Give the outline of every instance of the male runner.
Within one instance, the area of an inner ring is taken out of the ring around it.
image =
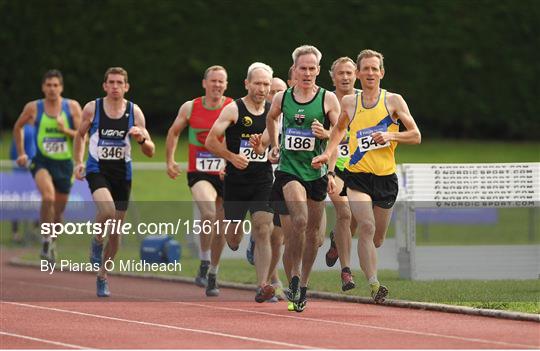
[[[18,157],[15,162],[21,167],[27,167],[29,158],[25,151],[24,126],[30,124],[35,126],[35,137],[36,153],[31,161],[30,170],[41,195],[40,223],[61,223],[72,184],[73,165],[72,156],[72,140],[80,123],[81,117],[81,107],[77,101],[62,97],[63,87],[63,77],[60,71],[54,69],[46,72],[42,80],[42,91],[44,95],[44,99],[35,100],[27,103],[12,129]],[[42,235],[42,243],[41,258],[54,262],[56,257],[56,250],[54,242],[50,237]]]
[[[215,65],[206,69],[202,82],[205,92],[204,96],[185,102],[180,108],[177,116],[169,130],[166,141],[167,172],[170,178],[175,179],[180,173],[179,167],[174,158],[179,136],[184,129],[189,126],[189,155],[187,177],[192,196],[198,207],[201,215],[201,223],[210,223],[212,228],[210,235],[200,234],[199,257],[201,261],[195,283],[201,287],[206,287],[208,283],[207,277],[211,258],[211,251],[212,239],[216,237],[216,245],[222,245],[217,241],[225,239],[216,235],[216,229],[214,225],[218,219],[223,219],[222,197],[223,193],[223,183],[219,175],[225,164],[224,160],[209,152],[205,147],[205,143],[208,132],[225,106],[234,100],[223,95],[227,87],[227,73],[224,67]]]
[[[316,78],[320,72],[320,62],[322,55],[318,49],[312,46],[304,45],[295,49],[292,55],[296,85],[281,93],[276,94],[267,118],[267,129],[272,146],[271,157],[279,160],[272,196],[281,220],[285,241],[284,263],[288,259],[291,267],[287,275],[290,276],[288,298],[294,305],[294,309],[299,312],[303,311],[306,305],[306,295],[309,276],[319,247],[323,240],[320,229],[327,184],[326,167],[319,169],[311,169],[310,160],[321,153],[325,145],[326,130],[336,123],[340,110],[339,103],[335,95],[316,85]],[[283,121],[281,142],[278,146],[278,118],[283,112]]]
[[[261,155],[255,153],[249,141],[252,135],[262,133],[266,125],[266,116],[271,105],[265,101],[270,90],[273,71],[268,65],[256,61],[248,69],[245,84],[247,95],[224,108],[218,119],[214,124],[206,140],[206,147],[213,153],[227,160],[227,164],[224,185],[224,201],[225,219],[238,222],[244,220],[249,209],[252,221],[252,234],[257,244],[255,250],[255,263],[258,286],[255,301],[261,303],[274,296],[274,287],[268,283],[268,277],[270,270],[271,252],[270,237],[272,230],[272,222],[273,212],[270,206],[269,202],[273,179],[271,166],[266,152]],[[212,253],[211,272],[208,276],[207,296],[216,296],[220,294],[216,281],[220,255],[223,248],[213,245],[212,249],[219,250],[219,255]],[[233,250],[237,249],[244,233],[236,228],[234,222],[226,229],[226,239],[228,244]]]
[[[362,270],[369,283],[372,297],[376,303],[383,303],[388,294],[388,289],[379,283],[377,276],[377,254],[376,247],[380,246],[384,240],[398,191],[398,185],[394,152],[398,143],[417,144],[421,143],[421,135],[405,101],[399,94],[388,92],[380,87],[380,83],[385,73],[382,54],[372,50],[363,50],[358,56],[356,74],[361,83],[362,94],[348,95],[342,98],[342,112],[336,128],[332,131],[329,143],[323,154],[314,158],[312,164],[314,168],[321,168],[329,159],[330,155],[336,148],[345,135],[348,127],[350,131],[349,146],[351,153],[350,160],[345,165],[343,194],[347,195],[352,213],[358,224],[359,232],[358,253]],[[405,125],[406,131],[399,132],[399,120]],[[329,186],[335,189],[335,183]]]
[[[145,126],[145,117],[139,106],[123,98],[129,90],[128,74],[126,70],[120,67],[111,67],[105,72],[103,86],[106,96],[87,103],[83,109],[82,122],[74,141],[75,167],[74,173],[77,179],[81,180],[86,177],[97,209],[96,222],[103,224],[110,220],[124,220],[130,198],[132,174],[131,138],[139,144],[143,153],[148,157],[154,156],[155,147]],[[91,245],[91,262],[100,266],[97,276],[96,286],[98,297],[108,297],[110,293],[107,277],[107,261],[113,261],[119,248],[120,236],[118,232],[105,233],[108,238],[104,251],[103,249],[104,235],[94,235]],[[83,162],[86,134],[90,131],[88,159],[85,166]],[[102,226],[103,231],[107,226]]]
[[[329,191],[329,195],[334,205],[336,213],[336,224],[334,230],[330,232],[331,245],[326,255],[326,262],[329,267],[333,266],[337,260],[339,255],[341,267],[342,290],[346,291],[354,288],[355,286],[350,268],[351,233],[354,233],[356,229],[356,222],[351,220],[351,214],[348,202],[346,196],[342,196],[337,192]],[[335,87],[335,93],[339,101],[346,95],[354,94],[360,91],[354,88],[355,80],[356,63],[349,57],[340,57],[334,61],[329,72]],[[329,162],[328,172],[329,176],[334,177],[335,183],[338,189],[343,189],[343,171],[345,162],[349,160],[348,135],[339,143],[337,154],[337,161]]]

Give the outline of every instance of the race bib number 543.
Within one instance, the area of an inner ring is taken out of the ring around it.
[[[287,128],[285,132],[285,149],[295,151],[313,151],[315,146],[315,137],[310,129],[305,129]]]
[[[377,149],[384,148],[390,146],[390,142],[389,141],[383,144],[379,144],[373,139],[371,135],[376,132],[386,132],[388,127],[380,125],[382,126],[377,126],[360,130],[357,133],[358,145],[360,152],[364,152]]]
[[[220,171],[223,167],[225,162],[224,159],[218,157],[209,152],[199,151],[196,155],[196,170],[202,172],[216,172]]]

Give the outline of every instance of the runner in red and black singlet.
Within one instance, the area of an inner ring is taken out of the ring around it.
[[[200,211],[202,223],[215,223],[216,219],[223,218],[222,200],[223,192],[223,184],[219,174],[225,166],[225,161],[209,152],[204,145],[209,131],[224,107],[233,100],[223,95],[227,87],[227,72],[223,66],[211,66],[205,72],[202,85],[205,90],[204,96],[185,102],[180,108],[177,116],[169,130],[166,141],[167,155],[167,172],[170,178],[175,179],[180,173],[179,167],[175,160],[175,153],[180,133],[189,126],[189,156],[187,177],[192,196]],[[207,287],[207,277],[210,261],[212,239],[215,234],[215,229],[212,225],[212,234],[199,236],[200,240],[199,256],[201,261],[198,274],[196,278],[196,284],[202,287]]]

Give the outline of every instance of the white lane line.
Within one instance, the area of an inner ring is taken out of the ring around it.
[[[23,335],[0,331],[0,335],[5,335],[18,338],[50,344],[63,347],[65,348],[82,349],[90,349],[90,348],[78,345],[70,344],[44,339]]]
[[[201,307],[218,310],[232,311],[255,314],[292,319],[331,324],[350,327],[355,327],[378,330],[393,332],[398,333],[415,335],[448,339],[485,344],[490,344],[504,346],[538,349],[538,345],[514,343],[484,339],[458,336],[402,329],[385,327],[355,323],[336,321],[314,318],[297,316],[296,314],[282,314],[243,309],[227,307],[222,307],[198,303],[174,301],[159,299],[154,299],[141,296],[122,294],[113,294],[116,296],[135,299],[146,299],[150,301],[161,302],[166,302],[191,306]],[[39,285],[47,287],[74,291],[89,292],[87,290],[43,284],[23,282],[18,282],[22,284],[35,285]]]
[[[288,348],[315,349],[321,349],[318,347],[283,342],[264,339],[248,337],[205,330],[199,329],[180,327],[171,325],[140,321],[95,314],[81,312],[77,311],[55,308],[29,304],[3,301],[0,301],[1,303],[24,307],[32,308],[78,315],[95,318],[142,325],[168,329],[185,331],[190,332],[230,338],[244,341],[248,341],[274,345],[276,345]]]

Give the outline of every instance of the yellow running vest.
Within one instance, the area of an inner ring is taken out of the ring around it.
[[[357,94],[356,108],[354,116],[349,126],[350,131],[349,148],[352,152],[349,162],[345,164],[347,170],[354,173],[371,173],[380,176],[389,175],[395,173],[396,169],[394,154],[397,142],[393,141],[387,143],[383,145],[377,143],[371,138],[371,134],[377,131],[399,132],[399,124],[393,121],[386,106],[386,90],[381,89],[376,105],[370,108],[363,107],[362,98],[362,93]]]

